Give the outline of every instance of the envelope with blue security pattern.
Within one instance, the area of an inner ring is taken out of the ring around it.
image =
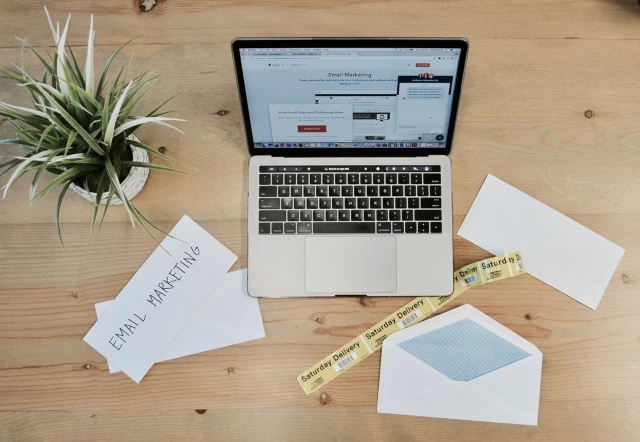
[[[542,363],[542,354],[537,347],[472,306],[467,304],[425,321],[388,337],[383,343],[378,400],[378,412],[385,413],[516,424],[537,425]]]

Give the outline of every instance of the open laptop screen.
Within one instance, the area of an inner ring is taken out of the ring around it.
[[[363,148],[419,148],[433,150],[446,149],[452,121],[452,107],[457,105],[460,65],[464,55],[460,47],[404,47],[400,48],[386,47],[347,48],[333,47],[288,48],[284,47],[240,47],[239,51],[253,148],[259,150],[289,148]]]

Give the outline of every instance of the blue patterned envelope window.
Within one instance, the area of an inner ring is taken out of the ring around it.
[[[400,343],[399,347],[454,381],[468,381],[530,356],[530,354],[469,319],[464,319]]]

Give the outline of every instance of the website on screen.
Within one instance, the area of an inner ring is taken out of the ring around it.
[[[254,146],[263,148],[304,147],[445,147],[461,49],[449,48],[428,49],[395,48],[303,49],[262,48],[240,50]]]

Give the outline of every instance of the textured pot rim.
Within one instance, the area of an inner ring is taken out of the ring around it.
[[[127,176],[121,183],[121,187],[126,197],[131,200],[141,192],[148,179],[149,172],[149,168],[141,167],[132,167]],[[150,163],[149,156],[146,150],[140,148],[129,144],[132,151],[133,161],[145,163]],[[94,192],[88,192],[82,187],[72,183],[69,188],[85,199],[93,203],[96,201],[97,194]],[[114,195],[109,205],[122,205],[123,203],[119,197]],[[108,194],[104,193],[99,204],[106,205],[108,198]],[[127,139],[139,142],[138,138],[131,134]]]

